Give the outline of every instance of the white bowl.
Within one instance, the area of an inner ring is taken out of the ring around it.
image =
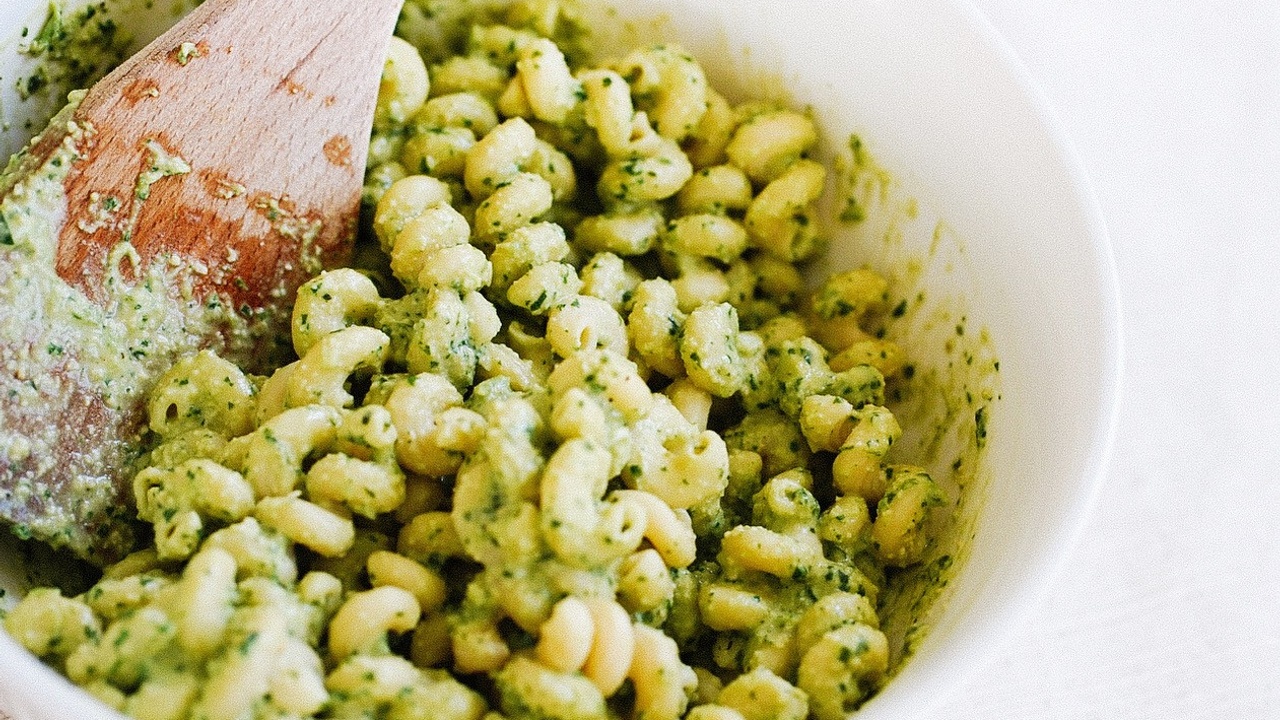
[[[885,174],[864,174],[875,194],[867,221],[839,229],[823,268],[869,263],[892,278],[896,295],[911,300],[910,310],[892,331],[914,355],[922,388],[934,379],[945,392],[902,407],[907,447],[947,478],[952,460],[973,437],[976,407],[985,408],[986,451],[966,458],[967,486],[959,520],[943,548],[956,560],[953,579],[941,594],[896,618],[898,628],[917,622],[929,628],[895,678],[857,713],[860,719],[920,716],[954,685],[980,669],[1043,597],[1082,526],[1107,466],[1119,389],[1121,342],[1116,284],[1106,232],[1085,178],[1054,118],[1012,54],[974,9],[960,0],[816,0],[779,5],[769,0],[644,0],[625,4],[624,16],[644,19],[615,32],[613,41],[662,37],[684,43],[707,67],[714,84],[733,95],[780,92],[812,111],[827,139],[826,156],[839,157],[850,134],[856,133]],[[0,634],[0,718],[118,718]],[[26,138],[23,120],[49,108],[16,100],[11,86],[25,66],[8,36],[47,8],[45,0],[9,0],[0,9],[0,119],[5,122],[0,149],[12,151]],[[145,38],[170,19],[169,12],[122,0],[126,13],[116,18]],[[24,589],[19,555],[6,543],[0,547],[0,582],[11,600]],[[998,358],[999,374],[971,369],[966,352],[980,365]]]

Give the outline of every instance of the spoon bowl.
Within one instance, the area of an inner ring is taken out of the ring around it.
[[[78,92],[0,179],[1,302],[16,309],[0,325],[0,449],[0,515],[23,534],[63,546],[96,563],[109,562],[129,547],[133,535],[121,510],[129,506],[128,469],[143,429],[142,398],[159,373],[181,353],[210,346],[237,364],[254,369],[278,354],[295,288],[305,279],[346,259],[355,233],[367,146],[386,49],[401,3],[397,0],[371,0],[354,14],[346,0],[209,0],[82,94]]]

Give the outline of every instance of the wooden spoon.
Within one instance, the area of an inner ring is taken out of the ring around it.
[[[69,107],[24,152],[15,170],[0,178],[0,386],[0,515],[21,535],[46,540],[100,564],[117,558],[133,543],[131,471],[146,426],[145,393],[178,356],[209,346],[241,366],[259,367],[281,346],[288,348],[288,308],[298,285],[312,274],[347,257],[354,235],[368,141],[385,53],[402,0],[209,0],[90,89],[76,107]]]

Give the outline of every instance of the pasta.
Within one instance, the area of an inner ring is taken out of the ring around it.
[[[867,267],[838,273],[809,292],[797,265],[823,247],[817,204],[829,172],[810,155],[819,137],[809,115],[774,103],[732,103],[711,87],[699,62],[675,44],[643,46],[612,61],[595,61],[572,42],[570,17],[556,2],[526,2],[474,16],[451,50],[427,43],[446,29],[430,17],[403,24],[385,63],[366,175],[366,240],[379,254],[376,266],[325,271],[299,288],[292,316],[293,361],[264,378],[249,376],[209,351],[183,359],[158,381],[147,407],[151,437],[134,484],[139,519],[154,529],[154,545],[127,557],[81,595],[34,589],[3,620],[10,635],[112,706],[142,719],[348,718],[734,720],[834,720],[856,709],[891,673],[889,643],[876,612],[879,590],[891,572],[924,560],[952,501],[925,470],[896,457],[901,430],[885,392],[909,363],[904,350],[874,332],[888,305],[889,282]]]

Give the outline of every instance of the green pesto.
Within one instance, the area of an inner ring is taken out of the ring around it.
[[[911,454],[925,459],[935,478],[940,478],[951,509],[951,520],[942,527],[920,564],[891,572],[878,603],[896,657],[890,667],[898,670],[927,637],[933,620],[946,608],[950,588],[967,561],[990,475],[986,460],[988,428],[1001,400],[999,362],[991,338],[985,329],[974,331],[954,306],[936,302],[930,306],[917,296],[905,305],[898,322],[919,340],[938,343],[947,361],[931,366],[912,366],[890,385],[891,405],[910,436],[901,444],[912,447]]]
[[[841,181],[838,187],[840,212],[838,217],[841,222],[848,224],[862,223],[876,208],[885,205],[894,183],[889,171],[883,168],[866,148],[860,136],[851,133],[847,142],[848,155],[842,154],[837,157],[837,169]]]
[[[143,271],[130,240],[133,226],[153,184],[190,170],[185,162],[154,143],[147,144],[153,160],[138,176],[130,216],[115,217],[122,204],[113,198],[101,199],[92,222],[120,229],[120,241],[108,251],[100,301],[95,301],[61,279],[56,272],[57,234],[68,208],[62,181],[82,156],[82,146],[94,135],[93,127],[81,127],[70,119],[83,93],[76,92],[65,109],[51,122],[48,132],[66,134],[63,142],[40,166],[25,151],[11,158],[0,180],[0,264],[3,268],[0,305],[15,309],[0,316],[0,362],[6,370],[0,385],[10,404],[32,412],[44,407],[56,412],[55,398],[79,395],[102,398],[105,412],[114,417],[128,416],[174,359],[195,350],[199,338],[221,333],[242,352],[254,345],[255,335],[249,323],[215,297],[195,298],[190,290],[190,271],[179,257],[152,263]],[[92,555],[94,539],[78,531],[71,518],[113,517],[125,511],[115,503],[113,485],[106,475],[78,474],[67,489],[57,489],[47,482],[60,438],[55,427],[23,432],[8,422],[0,424],[0,453],[8,464],[25,467],[5,503],[14,508],[29,506],[37,495],[45,510],[15,528],[16,533],[68,547],[80,555]],[[142,449],[139,438],[116,439],[86,438],[84,454],[102,459],[123,457],[129,463]]]
[[[883,400],[900,422],[905,433],[891,454],[924,465],[941,486],[951,506],[951,520],[942,527],[920,563],[904,569],[892,569],[885,578],[877,603],[891,650],[890,674],[899,670],[927,637],[934,621],[946,607],[956,575],[963,571],[990,476],[986,460],[988,432],[1000,402],[1000,362],[991,336],[968,316],[966,299],[941,290],[963,260],[964,244],[947,223],[923,217],[915,198],[907,197],[894,175],[885,168],[861,137],[853,133],[834,155],[837,219],[872,247],[879,242],[886,257],[893,258],[888,294],[873,334],[902,344],[910,356],[933,358],[927,362],[914,360],[883,385]],[[907,237],[927,239],[926,250],[903,255]]]
[[[41,62],[30,76],[15,81],[19,95],[24,99],[47,92],[56,93],[61,90],[87,87],[126,57],[133,40],[111,17],[109,2],[94,2],[67,13],[60,2],[51,2],[45,20],[25,48],[25,52]]]

